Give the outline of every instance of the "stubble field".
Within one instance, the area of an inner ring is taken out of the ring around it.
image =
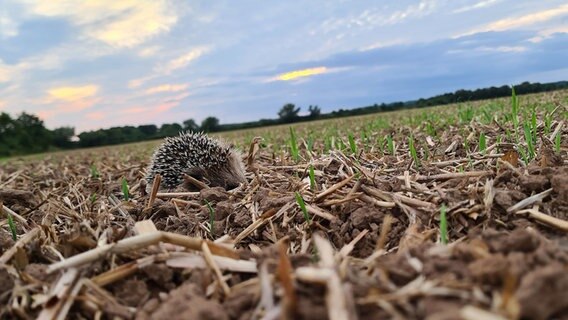
[[[12,159],[0,162],[0,313],[2,319],[338,319],[568,319],[568,91],[431,108],[224,133],[219,135],[242,149],[249,183],[229,192],[214,187],[195,192],[145,194],[143,176],[157,141]]]

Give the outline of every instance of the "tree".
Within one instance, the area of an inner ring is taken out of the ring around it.
[[[300,107],[296,108],[294,104],[290,103],[287,103],[282,107],[278,113],[279,119],[280,117],[281,122],[286,123],[294,122],[298,117],[298,114],[300,110]]]
[[[0,115],[0,156],[9,156],[17,153],[19,147],[18,141],[18,137],[16,133],[16,129],[14,121],[9,114],[2,112]]]
[[[73,144],[72,138],[75,134],[75,129],[72,127],[59,127],[61,128],[57,128],[52,131],[52,139],[53,145],[59,148],[67,149],[73,147],[74,143]]]
[[[158,130],[157,126],[155,125],[140,125],[139,127],[138,125],[138,130],[146,137],[154,137],[156,134]]]
[[[219,119],[218,119],[215,117],[208,117],[202,121],[200,129],[205,132],[213,132],[219,129]]]
[[[38,117],[34,115],[23,112],[15,120],[16,133],[19,137],[18,142],[21,147],[21,151],[26,152],[40,152],[48,150],[48,149],[51,144],[51,132],[45,128],[42,120]]]
[[[171,123],[173,124],[164,124],[160,127],[159,134],[162,137],[179,135],[179,132],[183,130],[181,125],[176,123]]]
[[[310,105],[308,108],[309,113],[310,111],[309,117],[312,118],[318,118],[321,114],[321,110],[317,105],[315,106]]]
[[[192,119],[188,119],[183,122],[183,128],[184,130],[194,132],[199,131],[200,128],[198,124]]]

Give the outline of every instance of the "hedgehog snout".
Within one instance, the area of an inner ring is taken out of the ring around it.
[[[226,190],[231,190],[237,188],[240,184],[241,183],[232,182],[228,182],[226,186]]]

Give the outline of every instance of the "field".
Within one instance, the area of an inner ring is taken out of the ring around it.
[[[242,149],[249,183],[230,191],[206,187],[197,192],[178,190],[172,193],[145,194],[144,173],[154,147],[159,141],[16,158],[0,161],[0,318],[39,319],[464,319],[568,319],[568,91],[548,93],[438,107],[224,133],[218,135]]]

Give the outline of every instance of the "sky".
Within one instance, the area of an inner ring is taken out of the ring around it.
[[[323,112],[365,106],[376,103],[411,100],[457,90],[520,83],[524,81],[545,82],[568,80],[568,5],[567,1],[473,0],[427,0],[417,1],[357,0],[267,1],[65,0],[0,0],[0,111],[15,115],[23,111],[38,115],[50,129],[63,126],[74,126],[77,132],[127,125],[179,123],[191,118],[199,123],[208,116],[216,116],[223,124],[277,117],[278,110],[286,103],[294,103],[306,113],[308,105],[318,105]]]

